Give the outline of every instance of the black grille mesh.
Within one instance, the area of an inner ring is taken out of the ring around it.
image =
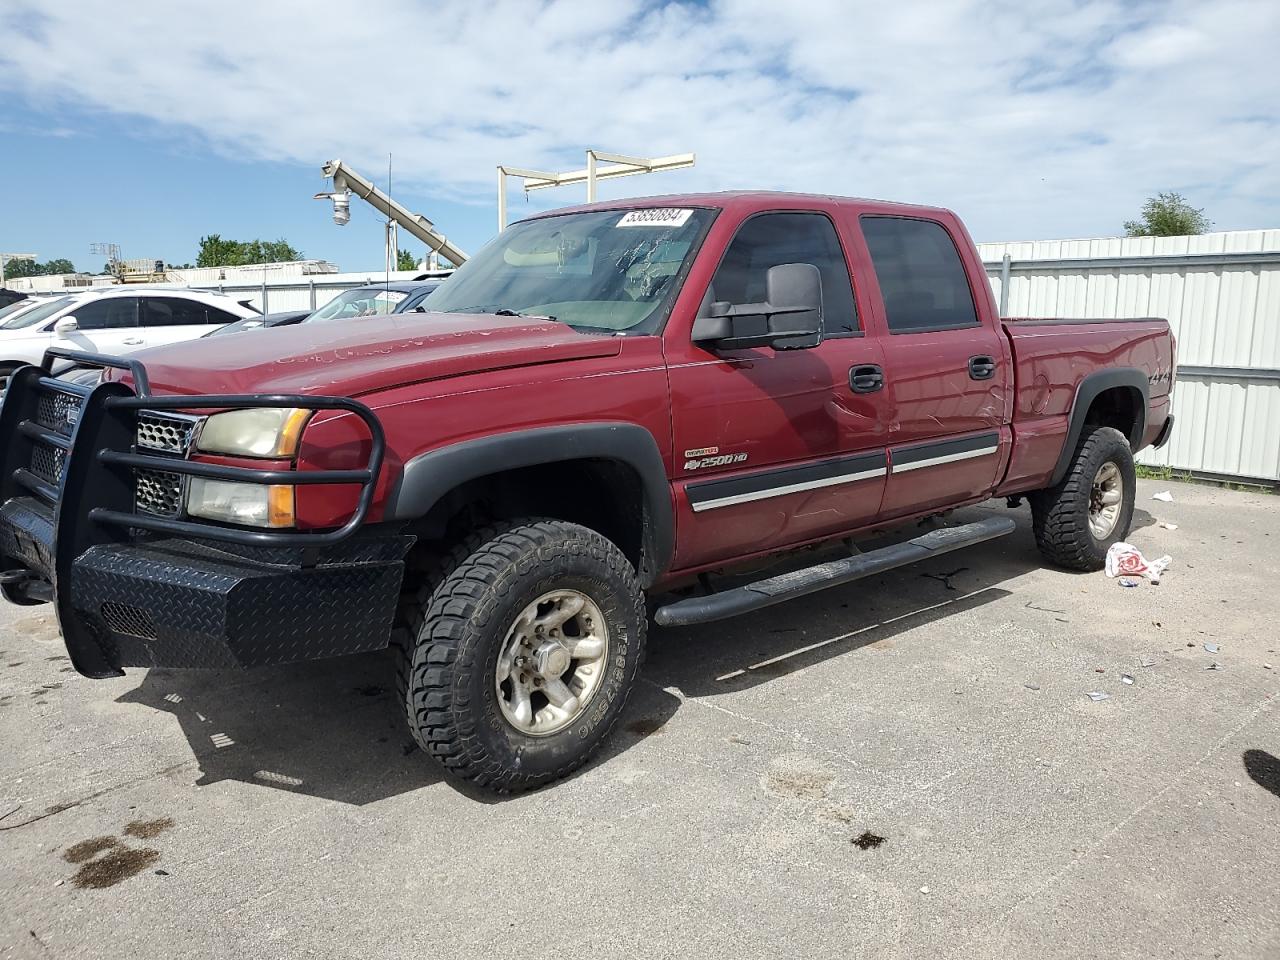
[[[138,447],[182,455],[188,452],[194,432],[195,420],[146,412],[138,415],[136,442]]]
[[[175,473],[146,469],[136,469],[135,474],[135,503],[138,510],[162,517],[176,517],[181,513],[183,494],[183,477]]]
[[[105,601],[100,606],[99,610],[103,619],[111,630],[131,636],[152,640],[158,637],[153,620],[146,610],[135,605],[116,601]]]
[[[34,473],[47,482],[56,486],[61,484],[65,465],[66,453],[60,449],[38,442],[33,445],[30,469]]]
[[[67,394],[46,392],[41,394],[38,401],[37,422],[44,427],[69,435],[71,431],[71,411],[78,412],[82,402],[78,397]]]
[[[185,458],[193,442],[197,418],[144,411],[138,415],[135,443],[138,449],[159,452]],[[164,470],[136,469],[134,473],[135,485],[135,508],[139,511],[166,518],[181,517],[186,483],[182,475]],[[36,421],[42,426],[66,436],[71,436],[82,402],[78,396],[58,392],[42,392],[37,401]],[[30,471],[56,488],[62,485],[68,453],[47,443],[36,441],[32,446]]]

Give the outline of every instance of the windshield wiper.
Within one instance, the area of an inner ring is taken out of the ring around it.
[[[493,311],[493,315],[498,316],[514,317],[549,320],[553,322],[557,320],[556,316],[546,315],[528,314],[503,307]]]

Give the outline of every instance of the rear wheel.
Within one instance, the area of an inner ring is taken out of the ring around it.
[[[642,662],[646,623],[642,593],[634,569],[616,545],[586,527],[554,520],[526,520],[487,527],[473,535],[455,551],[440,582],[417,605],[404,644],[403,702],[410,730],[417,743],[454,774],[500,793],[534,788],[566,775],[586,761],[605,739],[623,709]]]
[[[1074,569],[1091,571],[1102,569],[1109,546],[1127,536],[1132,520],[1136,481],[1133,457],[1127,438],[1117,429],[1097,426],[1084,435],[1077,446],[1070,468],[1062,481],[1056,486],[1030,494],[1034,530],[1038,546],[1044,556],[1055,564]]]

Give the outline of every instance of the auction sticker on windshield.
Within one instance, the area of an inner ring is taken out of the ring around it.
[[[374,299],[395,304],[400,302],[406,298],[408,294],[401,291],[385,290],[377,293]]]
[[[650,209],[634,210],[624,215],[617,223],[616,227],[679,227],[685,224],[694,211],[690,209],[664,208],[654,208]]]

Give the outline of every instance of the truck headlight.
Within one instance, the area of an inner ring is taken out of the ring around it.
[[[309,409],[289,408],[250,408],[215,414],[208,417],[202,425],[196,447],[200,452],[239,456],[270,458],[292,457],[295,453],[304,427],[311,413]]]
[[[192,477],[189,482],[187,502],[187,514],[213,520],[245,525],[271,528],[294,526],[294,487],[290,485],[249,483]]]

